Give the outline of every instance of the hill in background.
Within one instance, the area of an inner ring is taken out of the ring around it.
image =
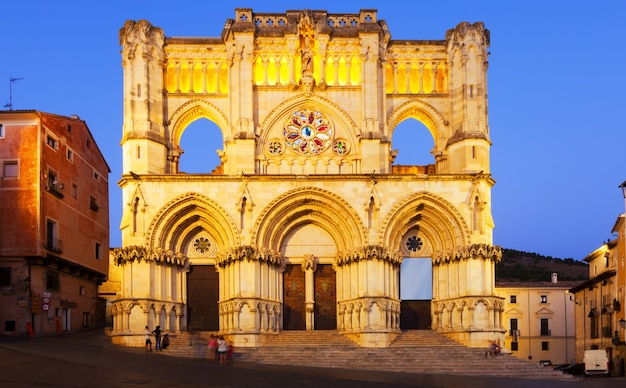
[[[589,279],[589,270],[587,262],[577,261],[570,258],[566,259],[555,258],[548,256],[544,256],[534,253],[523,252],[504,248],[502,250],[503,255],[501,260],[495,267],[495,277],[496,282],[547,282],[551,281],[551,273],[557,273],[558,281],[580,281]]]

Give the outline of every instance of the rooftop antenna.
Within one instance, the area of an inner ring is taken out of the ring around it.
[[[13,110],[12,99],[12,86],[16,81],[21,80],[24,78],[22,77],[19,77],[15,78],[11,78],[9,79],[10,83],[10,99],[9,103],[4,105],[5,109],[7,107],[10,109],[8,110]]]

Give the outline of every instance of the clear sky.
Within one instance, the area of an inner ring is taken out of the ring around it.
[[[623,166],[626,131],[624,115],[626,111],[626,28],[626,3],[622,0],[574,1],[555,0],[493,1],[327,1],[235,1],[191,0],[176,2],[134,0],[80,1],[5,1],[0,8],[0,103],[9,104],[10,78],[24,78],[12,84],[12,109],[32,109],[63,115],[77,114],[87,123],[112,170],[110,175],[111,247],[120,246],[121,191],[117,185],[122,169],[120,140],[122,133],[122,72],[118,32],[126,20],[145,19],[164,30],[166,36],[192,36],[219,37],[226,19],[234,18],[234,8],[251,8],[256,12],[281,12],[300,9],[322,9],[332,13],[358,13],[360,9],[378,9],[378,18],[386,20],[393,39],[444,39],[446,31],[462,22],[483,22],[491,34],[488,80],[489,122],[492,140],[491,171],[496,182],[492,194],[495,245],[554,257],[581,259],[612,237],[611,229],[619,214],[624,212],[624,200],[618,185],[626,179]]]

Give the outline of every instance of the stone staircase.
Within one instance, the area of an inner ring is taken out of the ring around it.
[[[287,365],[364,370],[379,370],[411,373],[489,376],[549,380],[570,380],[574,377],[509,355],[502,355],[494,359],[485,359],[486,349],[469,348],[439,333],[429,330],[402,331],[388,348],[362,348],[346,337],[334,331],[286,331],[269,339],[261,348],[235,348],[235,360],[263,364]],[[209,332],[193,333],[183,333],[172,337],[171,345],[163,354],[182,357],[205,358],[209,355],[207,347]]]

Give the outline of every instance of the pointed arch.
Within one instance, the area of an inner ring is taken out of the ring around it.
[[[268,114],[266,118],[261,124],[261,133],[258,134],[261,138],[260,145],[266,144],[275,132],[271,130],[278,127],[281,134],[283,126],[288,117],[296,110],[303,109],[322,110],[332,121],[337,131],[337,136],[349,138],[353,145],[358,143],[356,143],[361,134],[359,128],[349,115],[339,106],[327,99],[316,95],[308,96],[301,94],[286,100],[277,106]]]
[[[397,107],[389,116],[387,123],[389,130],[389,136],[392,137],[394,129],[403,121],[410,118],[416,119],[423,124],[429,131],[433,137],[435,150],[443,152],[446,144],[441,144],[443,140],[447,138],[445,129],[449,124],[448,120],[437,110],[431,105],[416,99],[412,99]]]
[[[305,187],[292,190],[278,197],[263,210],[254,227],[255,234],[251,240],[258,246],[262,246],[275,251],[279,251],[282,242],[289,232],[302,225],[309,223],[313,223],[327,231],[334,241],[338,251],[341,251],[364,245],[366,241],[365,229],[357,213],[344,199],[329,191],[313,187]]]
[[[469,242],[469,232],[466,224],[461,215],[452,204],[443,198],[427,192],[418,192],[401,201],[391,210],[383,222],[379,236],[380,244],[384,246],[399,247],[406,232],[410,229],[419,225],[420,231],[434,251],[442,251],[446,249],[464,246]]]
[[[220,205],[208,198],[196,193],[191,192],[178,196],[162,207],[160,211],[156,214],[146,234],[146,244],[150,247],[159,247],[177,252],[184,251],[183,247],[189,243],[188,239],[202,230],[212,236],[217,245],[221,248],[240,245],[239,237],[235,223],[230,216]]]
[[[211,103],[200,99],[193,99],[180,106],[171,116],[168,121],[170,123],[169,128],[169,134],[170,148],[173,149],[180,145],[180,140],[185,129],[190,123],[200,118],[205,118],[215,123],[220,128],[225,142],[230,138],[230,134],[225,132],[230,127],[227,116],[221,110]]]

